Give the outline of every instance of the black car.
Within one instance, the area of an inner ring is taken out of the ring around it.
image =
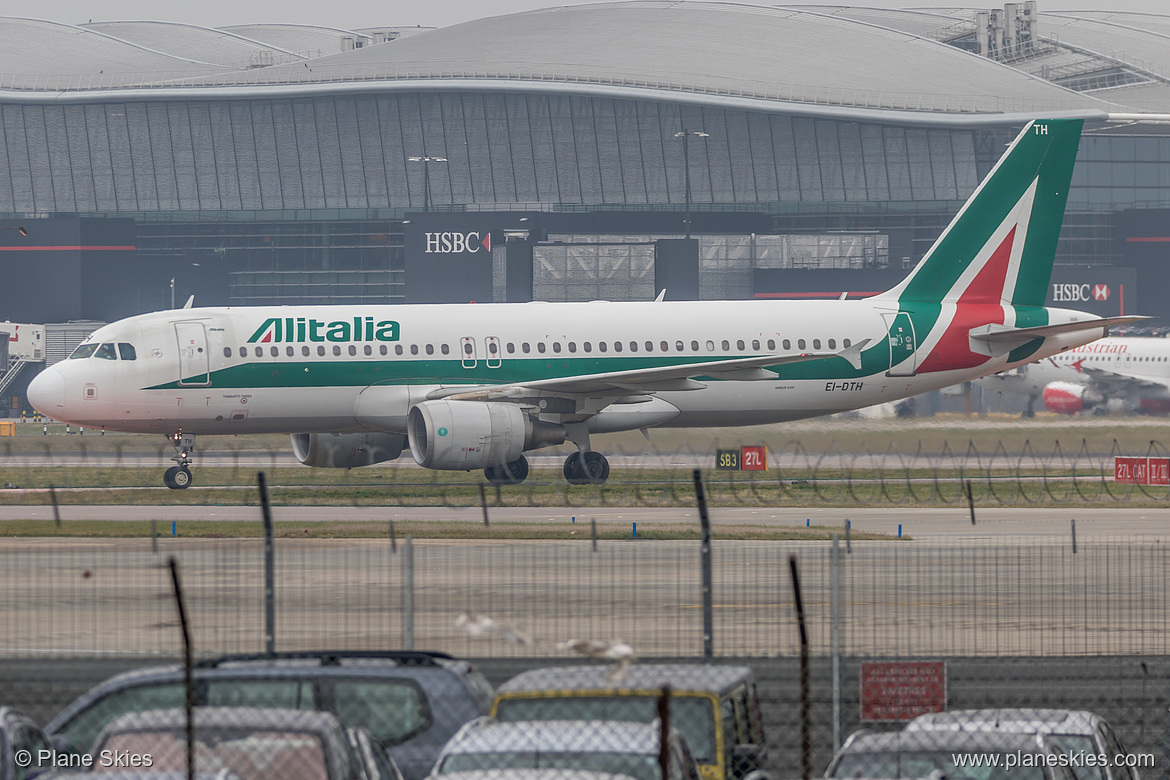
[[[17,710],[7,707],[0,707],[0,780],[29,780],[51,769],[50,762],[41,760],[45,754],[41,752],[49,750],[49,744],[40,727],[32,720]]]
[[[424,778],[445,742],[465,723],[488,712],[492,696],[491,686],[470,664],[441,653],[406,651],[402,652],[331,652],[222,657],[198,663],[194,670],[196,706],[221,707],[263,707],[328,711],[334,713],[345,726],[364,729],[387,750],[406,780]],[[59,749],[85,753],[104,726],[124,713],[184,707],[183,669],[177,665],[144,669],[118,675],[88,691],[55,716],[44,729]]]

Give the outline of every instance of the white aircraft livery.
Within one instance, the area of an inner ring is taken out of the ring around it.
[[[814,301],[634,302],[195,308],[139,315],[100,328],[67,359],[40,373],[27,389],[31,405],[50,418],[113,431],[164,433],[177,448],[163,481],[173,489],[191,485],[190,463],[196,435],[290,432],[295,456],[307,466],[346,468],[396,459],[407,445],[416,463],[432,469],[483,470],[492,483],[520,483],[529,473],[524,452],[569,441],[577,447],[563,465],[569,483],[605,482],[610,468],[604,456],[590,447],[590,434],[637,429],[761,424],[829,414],[897,400],[1051,356],[1105,336],[1109,326],[1139,318],[1109,318],[1043,306],[1081,129],[1081,120],[1036,120],[1027,125],[910,275],[890,291],[862,300]]]
[[[1048,411],[1071,415],[1082,411],[1101,412],[1112,410],[1153,414],[1170,414],[1170,338],[1109,337],[1081,347],[978,380],[985,389],[1029,395],[1029,410],[1037,397],[1042,399]]]

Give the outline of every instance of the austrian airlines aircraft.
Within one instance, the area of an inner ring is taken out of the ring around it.
[[[1083,411],[1105,411],[1114,406],[1126,411],[1159,414],[1170,414],[1170,338],[1121,338],[1111,337],[977,381],[985,389],[1029,395],[1029,409],[1036,398],[1041,398],[1049,411],[1070,415]]]
[[[164,480],[172,488],[187,487],[195,435],[291,432],[295,456],[306,465],[345,468],[396,459],[408,443],[414,460],[425,468],[484,471],[493,483],[521,482],[529,471],[523,452],[569,441],[578,449],[565,460],[564,475],[570,483],[605,482],[609,462],[590,447],[590,434],[647,428],[749,425],[813,417],[892,401],[1016,366],[1091,342],[1130,317],[1108,319],[1043,305],[1081,129],[1081,120],[1038,120],[1028,124],[909,277],[889,292],[858,301],[612,302],[183,309],[136,316],[98,329],[69,359],[43,371],[28,388],[29,402],[52,419],[117,431],[165,433],[178,450]]]

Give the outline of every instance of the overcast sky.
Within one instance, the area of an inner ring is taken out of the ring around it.
[[[75,24],[103,20],[150,20],[183,22],[211,27],[262,22],[302,23],[340,27],[346,29],[383,26],[446,26],[480,18],[534,9],[590,2],[594,0],[397,0],[163,0],[27,0],[0,4],[0,15],[29,17]],[[1040,10],[1108,9],[1164,13],[1170,12],[1164,0],[1040,0]],[[894,8],[927,5],[895,0],[840,0],[832,4]],[[1002,7],[1002,2],[960,2],[956,0],[936,0],[932,6]]]

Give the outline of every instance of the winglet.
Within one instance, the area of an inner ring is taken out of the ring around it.
[[[861,367],[861,354],[865,347],[870,343],[871,339],[867,338],[837,353],[837,356],[846,359],[852,367],[859,370]]]
[[[185,303],[182,308],[185,309],[191,309],[193,306],[194,298],[194,294],[192,294]]]
[[[655,299],[654,302],[658,303],[663,301],[666,293],[666,288],[663,288],[659,293]]]

